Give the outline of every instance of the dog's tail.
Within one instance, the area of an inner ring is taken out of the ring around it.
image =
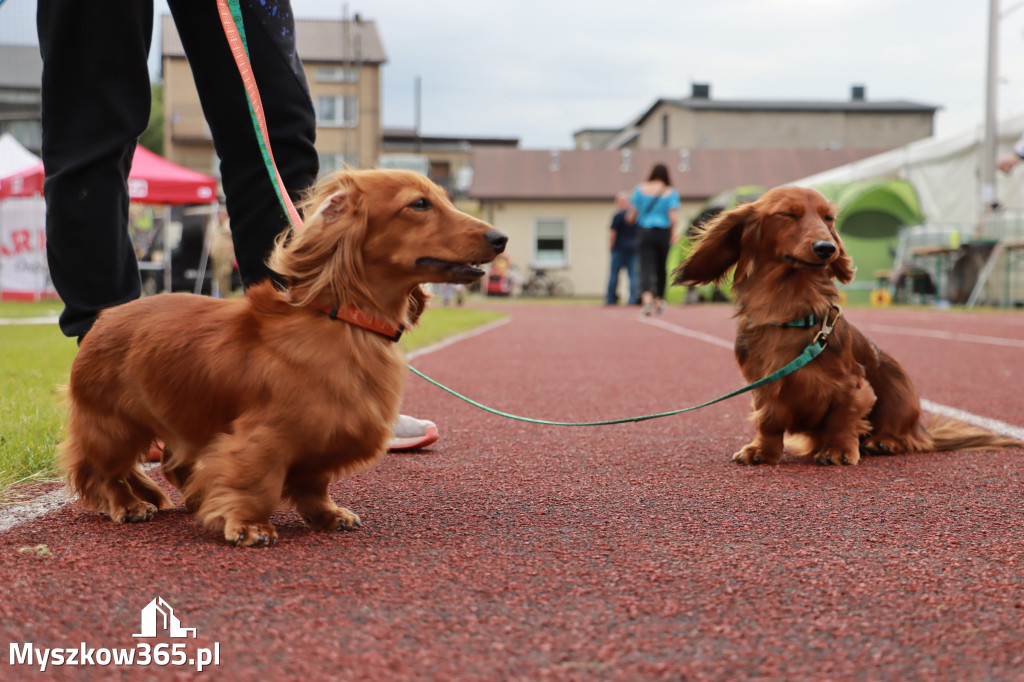
[[[949,417],[937,416],[927,425],[927,433],[932,442],[932,450],[937,451],[970,450],[993,450],[1015,448],[1024,448],[1024,442],[1015,438],[970,425],[964,422]]]

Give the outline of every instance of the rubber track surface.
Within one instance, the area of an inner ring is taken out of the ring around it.
[[[536,426],[490,416],[409,375],[403,411],[438,421],[443,438],[427,452],[389,455],[377,468],[333,485],[333,497],[362,516],[363,528],[355,532],[313,533],[289,510],[274,516],[281,540],[275,548],[240,550],[201,530],[180,507],[145,524],[119,525],[71,506],[0,533],[0,679],[192,679],[187,667],[57,667],[46,673],[9,662],[9,642],[47,647],[135,647],[141,609],[158,595],[172,604],[182,626],[197,628],[197,639],[160,641],[221,649],[221,665],[203,672],[215,680],[738,680],[1024,680],[1024,451],[868,457],[857,467],[826,467],[788,456],[778,466],[742,467],[729,458],[752,435],[745,396],[689,414],[637,424],[583,428]],[[609,419],[690,406],[743,385],[730,350],[640,322],[636,309],[509,305],[510,323],[413,361],[420,370],[486,404],[517,414],[559,420]],[[905,364],[926,399],[1024,427],[1024,319],[1018,314],[976,314],[862,310],[847,315]],[[732,342],[730,308],[672,307],[662,320]],[[42,544],[53,554],[43,558],[18,550]]]

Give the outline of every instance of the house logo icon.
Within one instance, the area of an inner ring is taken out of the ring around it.
[[[187,638],[191,632],[192,638],[196,638],[197,628],[182,628],[178,618],[174,616],[173,609],[162,597],[157,597],[141,610],[141,634],[133,634],[133,638],[150,638],[157,637],[159,633],[165,633],[173,638]]]

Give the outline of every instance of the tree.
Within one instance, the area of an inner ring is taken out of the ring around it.
[[[140,137],[140,144],[156,154],[163,156],[164,150],[164,108],[163,103],[164,91],[162,81],[151,85],[152,100],[150,120],[147,128]]]

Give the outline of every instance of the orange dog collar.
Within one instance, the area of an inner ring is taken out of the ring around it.
[[[405,329],[404,325],[395,326],[355,307],[350,305],[342,308],[335,307],[331,308],[319,308],[333,320],[340,320],[380,335],[393,342],[399,341]]]

